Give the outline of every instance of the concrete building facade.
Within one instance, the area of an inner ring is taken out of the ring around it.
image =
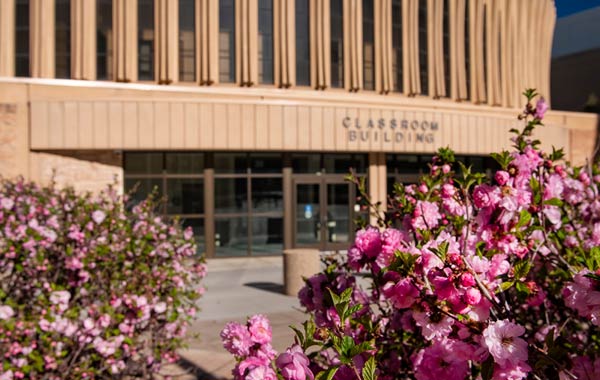
[[[415,181],[439,146],[449,146],[480,170],[491,166],[487,153],[510,147],[510,129],[521,125],[516,116],[522,106],[522,90],[534,86],[541,94],[549,94],[550,58],[555,9],[551,0],[30,0],[3,0],[0,4],[0,173],[6,177],[21,175],[40,182],[54,181],[94,192],[111,183],[126,191],[136,187],[135,200],[155,188],[166,200],[162,211],[193,227],[202,250],[212,257],[275,254],[292,247],[317,247],[323,250],[344,249],[353,236],[353,219],[362,212],[355,203],[356,190],[342,178],[350,167],[367,176],[370,197],[385,204],[391,183]],[[549,112],[546,125],[537,132],[545,147],[564,146],[569,160],[582,164],[594,149],[597,116],[565,112]]]

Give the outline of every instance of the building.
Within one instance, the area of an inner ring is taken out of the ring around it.
[[[1,0],[0,7],[0,172],[5,176],[21,175],[33,180],[73,185],[79,190],[96,190],[114,182],[125,191],[139,183],[138,195],[157,187],[168,200],[164,213],[179,216],[196,231],[201,248],[209,257],[278,254],[285,247],[313,246],[325,250],[345,248],[352,237],[356,190],[342,178],[350,166],[367,177],[371,199],[385,202],[389,185],[395,180],[413,181],[439,146],[450,146],[480,169],[489,165],[483,155],[509,146],[509,128],[521,126],[515,117],[522,107],[521,91],[528,86],[549,94],[550,54],[556,8],[550,0],[32,0]],[[570,159],[581,163],[593,150],[597,117],[578,113],[550,112],[546,127],[537,131],[546,146],[564,146]]]
[[[579,111],[590,111],[600,113],[600,25],[600,6],[557,19],[552,53],[551,76],[551,90],[554,108],[562,110]]]

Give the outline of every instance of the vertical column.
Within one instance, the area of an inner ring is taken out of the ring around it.
[[[0,2],[0,76],[15,76],[15,0],[5,0]]]
[[[325,89],[331,86],[331,50],[330,11],[330,0],[310,0],[310,26],[311,84],[317,89]]]
[[[215,225],[214,194],[214,166],[211,154],[207,158],[207,166],[204,170],[204,202],[205,216],[204,220],[205,238],[205,248],[206,250],[205,255],[210,258],[215,256]]]
[[[137,81],[137,57],[138,53],[137,36],[137,27],[138,23],[137,16],[137,0],[113,0],[113,14],[115,41],[114,61],[115,75],[116,81],[125,82]]]
[[[53,78],[55,74],[55,0],[30,0],[30,43],[31,65],[31,76],[42,78]]]
[[[295,219],[294,221],[293,201],[293,193],[292,170],[289,154],[284,154],[283,181],[283,204],[284,208],[283,212],[284,214],[284,249],[289,249],[293,247],[294,243],[293,241],[294,227]]]
[[[470,57],[470,70],[469,74],[471,79],[470,87],[471,95],[471,101],[476,104],[483,103],[486,101],[486,88],[484,48],[484,37],[485,31],[484,27],[485,13],[484,0],[469,0],[469,25],[470,45],[468,53]]]
[[[368,190],[370,199],[373,204],[380,203],[380,211],[385,211],[387,203],[387,193],[386,189],[387,185],[387,171],[384,153],[369,153],[368,184],[369,189]],[[376,225],[377,217],[371,214],[370,219],[370,225]]]
[[[427,0],[427,16],[428,58],[428,87],[429,95],[435,98],[442,97],[446,95],[445,87],[443,33],[443,23],[444,19],[443,14],[444,0]]]
[[[236,79],[238,84],[242,86],[252,86],[258,82],[258,53],[257,49],[258,27],[258,5],[257,0],[236,0],[235,7],[235,12],[236,26],[235,30],[236,40]]]
[[[375,7],[375,73],[375,91],[386,94],[393,90],[393,85],[392,68],[393,64],[392,21],[392,0],[374,1]]]
[[[74,79],[80,79],[91,80],[96,79],[96,16],[95,1],[83,0],[71,0],[71,25],[72,29],[71,36],[71,77]]]
[[[357,91],[363,88],[363,52],[362,48],[363,43],[362,32],[362,0],[344,0],[343,11],[344,37],[344,88],[350,91]]]
[[[403,0],[402,6],[403,12],[403,64],[404,69],[403,73],[404,89],[406,95],[413,96],[421,93],[420,72],[419,41],[419,1],[429,1],[427,0]]]
[[[167,84],[178,81],[179,72],[178,35],[178,6],[177,1],[167,0],[155,0],[155,20],[156,39],[155,43],[156,47],[155,58],[156,62],[155,69],[155,75],[159,84]]]
[[[273,0],[274,20],[274,76],[275,86],[282,88],[288,88],[295,85],[296,79],[296,74],[295,59],[296,55],[295,42],[295,0]]]
[[[449,0],[450,40],[450,80],[451,85],[450,94],[452,99],[457,100],[467,99],[466,79],[465,24],[466,19],[465,14],[466,0]]]
[[[219,75],[218,47],[219,37],[219,5],[218,0],[196,0],[196,22],[196,58],[197,76],[198,84],[203,85],[210,85],[214,83],[218,83]]]
[[[489,0],[485,0],[486,24],[486,56],[487,84],[487,99],[489,105],[501,105],[502,101],[501,83],[500,43],[500,0],[493,1]]]

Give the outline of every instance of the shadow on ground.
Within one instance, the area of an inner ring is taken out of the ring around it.
[[[271,282],[249,282],[242,285],[260,290],[272,292],[278,294],[284,294],[284,286],[281,284],[279,284]]]
[[[186,379],[205,380],[229,380],[228,378],[216,376],[208,372],[196,364],[191,361],[180,355],[180,359],[177,363],[178,367],[179,367],[186,372]]]

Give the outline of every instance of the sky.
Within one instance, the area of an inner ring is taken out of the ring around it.
[[[556,5],[559,18],[591,8],[600,6],[600,0],[555,0]]]

